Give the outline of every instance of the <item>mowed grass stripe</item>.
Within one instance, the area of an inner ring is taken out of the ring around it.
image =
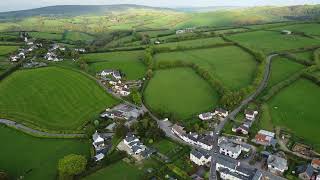
[[[90,143],[85,140],[55,139],[43,139],[30,136],[16,130],[2,126],[0,126],[0,143],[4,146],[1,146],[0,160],[0,168],[8,172],[12,179],[16,179],[20,176],[24,176],[24,180],[35,180],[39,179],[54,180],[57,175],[57,164],[59,159],[66,155],[72,153],[84,155],[89,157],[90,151]]]
[[[206,81],[202,79],[190,68],[173,68],[175,69],[160,70],[156,71],[154,76],[149,82],[144,94],[145,101],[148,106],[155,112],[160,112],[173,113],[177,118],[182,119],[186,119],[190,118],[198,113],[205,111],[210,110],[217,105],[218,97],[217,93]]]
[[[32,70],[25,70],[16,72],[0,83],[0,92],[3,96],[0,97],[0,117],[7,118],[23,122],[27,122],[45,129],[54,130],[74,130],[78,128],[84,123],[94,117],[106,107],[114,105],[117,101],[115,100],[102,89],[96,82],[77,72],[56,67],[50,67],[48,68],[44,68]]]

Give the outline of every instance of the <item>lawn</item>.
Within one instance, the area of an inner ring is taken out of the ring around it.
[[[17,131],[13,129],[2,126],[0,126],[0,143],[2,144],[1,148],[0,159],[1,159],[0,164],[1,169],[3,169],[8,172],[12,179],[18,179],[19,176],[24,176],[24,180],[36,180],[41,179],[52,180],[56,179],[57,171],[56,173],[58,160],[66,155],[71,154],[71,153],[84,155],[88,157],[90,150],[90,145],[88,141],[81,140],[59,139],[46,139],[36,138]]]
[[[78,72],[70,70],[54,67],[53,67],[30,70],[23,70],[15,72],[0,83],[0,107],[0,117],[22,122],[37,128],[60,131],[58,130],[75,130],[79,128],[92,118],[97,116],[104,108],[112,106],[117,102],[100,87],[99,87],[95,81]]]
[[[99,180],[103,179],[120,180],[139,180],[141,179],[143,175],[143,171],[139,170],[136,166],[129,164],[121,160],[106,167],[82,179],[87,180]]]
[[[268,83],[268,87],[271,87],[284,80],[285,80],[295,73],[304,68],[306,66],[304,66],[293,61],[289,60],[285,58],[279,57],[277,57],[272,60],[271,69],[271,73],[270,78]]]
[[[0,56],[7,55],[14,52],[15,51],[20,47],[18,46],[0,46]]]
[[[242,88],[248,86],[252,81],[254,77],[255,73],[256,66],[256,62],[252,56],[241,49],[235,46],[226,46],[228,47],[223,47],[206,49],[202,49],[185,51],[173,52],[157,54],[155,57],[156,62],[167,61],[185,61],[192,62],[196,64],[209,71],[210,75],[219,78],[225,86],[233,90]]]
[[[147,68],[145,66],[141,60],[143,53],[143,51],[129,51],[127,52],[120,52],[102,53],[86,54],[81,57],[87,61],[89,65],[89,69],[90,73],[94,74],[105,69],[118,69],[122,71],[122,72],[126,74],[126,78],[132,80],[139,79],[143,77]]]
[[[42,32],[29,32],[29,34],[32,38],[41,39],[59,40],[63,39],[62,38],[62,34],[58,33]]]
[[[165,155],[168,155],[170,152],[171,151],[178,147],[179,145],[167,139],[162,139],[162,140],[153,144],[152,146],[155,148],[161,153]]]
[[[161,70],[156,71],[154,77],[150,81],[145,91],[144,96],[146,104],[155,112],[173,113],[177,119],[185,119],[190,118],[195,115],[201,112],[210,110],[216,106],[218,99],[218,95],[216,91],[205,81],[198,76],[192,69],[188,68],[173,68],[175,69]]]
[[[286,26],[275,28],[273,29],[276,30],[289,30],[295,32],[303,32],[310,35],[320,35],[319,28],[320,30],[320,24],[314,23],[306,24],[308,23],[304,23],[302,24],[297,24]]]
[[[320,123],[319,119],[320,115],[318,108],[320,105],[320,87],[308,80],[300,79],[288,87],[284,89],[270,100],[268,103],[272,119],[273,124],[288,129],[296,135],[305,138],[306,142],[317,147],[317,150],[320,150],[320,136],[319,132],[318,127],[320,127]]]
[[[309,46],[319,45],[320,41],[310,38],[304,37],[297,35],[284,35],[279,32],[269,31],[255,31],[253,32],[241,33],[229,36],[230,39],[234,41],[238,42],[250,48],[261,50],[266,53],[270,53],[276,51],[280,51],[300,48],[304,47]]]

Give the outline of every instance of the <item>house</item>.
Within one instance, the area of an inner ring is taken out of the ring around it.
[[[103,153],[100,153],[95,156],[94,157],[95,162],[97,162],[103,159],[105,156]]]
[[[190,160],[196,164],[200,166],[206,165],[207,164],[211,161],[211,157],[210,154],[204,151],[196,150],[195,149],[190,152]]]
[[[199,115],[199,118],[204,121],[207,120],[209,120],[213,118],[213,113],[209,112],[205,113],[203,113]]]
[[[49,61],[60,61],[57,57],[57,55],[53,52],[48,52],[45,56],[44,58],[48,60]]]
[[[204,149],[207,150],[211,150],[213,146],[213,137],[211,135],[207,135],[201,138],[200,137],[197,143],[198,145],[199,146]]]
[[[74,49],[74,50],[81,53],[85,53],[87,51],[83,48],[78,48]]]
[[[311,166],[317,171],[320,171],[320,159],[313,159],[311,162]]]
[[[96,131],[92,136],[93,143],[92,143],[96,151],[97,152],[98,152],[105,148],[104,140],[98,132]]]
[[[246,110],[245,113],[246,120],[247,119],[252,121],[256,119],[255,118],[258,113],[258,111],[248,110]]]
[[[216,108],[213,114],[215,117],[216,115],[224,118],[228,116],[228,111],[225,110],[221,108]]]
[[[270,155],[267,160],[268,168],[268,169],[271,173],[278,174],[283,174],[287,169],[288,171],[288,165],[287,160],[283,158],[276,155]]]
[[[102,117],[107,118],[105,117],[112,119],[122,119],[129,120],[129,121],[137,119],[137,118],[145,113],[144,111],[131,106],[126,104],[120,104],[110,109],[106,109],[106,111],[100,115]]]
[[[253,143],[254,141],[257,145],[258,144],[266,146],[269,146],[275,143],[274,137],[275,135],[275,133],[264,130],[260,130],[255,137],[255,139],[253,139]]]
[[[183,127],[176,124],[174,124],[171,129],[172,132],[182,139],[184,138],[181,138],[186,136],[186,132]]]
[[[10,56],[9,58],[11,62],[16,62],[21,59],[19,58],[21,57],[19,57],[15,55],[16,56]]]
[[[130,134],[127,134],[124,140],[123,139],[124,144],[129,145],[131,143],[136,142],[140,142],[138,138],[136,137],[135,136],[135,135],[128,133]]]
[[[241,125],[238,127],[233,127],[232,130],[234,132],[243,134],[247,135],[249,132],[249,127],[245,126],[246,125]]]
[[[122,149],[125,151],[130,155],[138,159],[146,158],[150,156],[150,155],[156,151],[153,150],[148,148],[142,143],[140,141],[134,134],[130,133],[128,133],[125,138],[122,142],[126,148]]]
[[[21,58],[25,59],[25,53],[23,52],[19,52],[18,56]]]
[[[314,169],[310,164],[308,165],[303,167],[303,171],[298,175],[300,179],[304,180],[308,180],[312,179],[312,177],[314,173]]]
[[[281,34],[290,35],[292,34],[292,32],[288,30],[283,30],[282,29]]]
[[[115,79],[120,80],[121,79],[121,75],[119,71],[115,70],[116,71],[113,71],[112,75]]]
[[[220,178],[224,180],[261,180],[262,178],[262,174],[259,170],[252,168],[246,166],[241,164],[241,163],[229,157],[225,156],[218,155],[216,159],[216,171],[218,171],[220,175]]]
[[[27,45],[31,46],[32,45],[35,43],[31,41],[26,43],[28,44]]]
[[[119,94],[122,96],[127,96],[131,94],[130,91],[126,90],[119,90],[118,93]]]
[[[124,119],[124,117],[122,113],[118,111],[114,110],[109,110],[105,112],[100,115],[100,116],[104,118],[117,119]]]
[[[113,74],[113,70],[109,69],[104,69],[106,70],[102,70],[100,73],[100,76],[105,76],[112,75]]]
[[[240,145],[234,143],[229,141],[228,139],[224,138],[219,138],[218,143],[219,149],[219,153],[230,157],[234,159],[237,159],[241,153],[242,151],[242,149]]]

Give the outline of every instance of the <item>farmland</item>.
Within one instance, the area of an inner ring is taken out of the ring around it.
[[[192,47],[203,46],[207,46],[221,43],[220,44],[225,42],[222,38],[218,37],[213,37],[215,38],[206,38],[193,40],[181,41],[169,43],[167,43],[159,45],[159,47]]]
[[[270,53],[276,51],[280,51],[294,49],[311,46],[319,45],[320,41],[320,40],[317,40],[297,35],[284,35],[279,32],[269,31],[256,31],[252,32],[247,32],[229,36],[230,39],[234,41],[238,42],[250,48],[260,50],[266,53]]]
[[[90,119],[94,117],[106,107],[114,105],[116,101],[104,92],[96,83],[96,82],[77,72],[54,67],[31,70],[24,70],[16,72],[0,83],[0,94],[6,95],[0,97],[0,117],[16,120],[33,126],[51,130],[74,130],[79,128]]]
[[[270,79],[268,85],[268,87],[271,87],[276,84],[288,78],[293,74],[304,68],[304,66],[295,62],[292,61],[285,58],[278,57],[274,59],[273,60],[271,67],[271,74]]]
[[[62,38],[62,34],[58,33],[42,32],[30,32],[29,34],[32,38],[43,39],[57,40],[61,40]]]
[[[275,30],[282,30],[284,29],[289,30],[295,32],[303,32],[310,35],[315,35],[320,36],[319,27],[320,29],[320,24],[312,23],[306,23],[302,24],[298,24],[290,25],[276,28],[272,28]]]
[[[296,82],[283,90],[269,101],[268,103],[271,114],[273,124],[284,128],[290,131],[296,135],[296,136],[303,137],[307,143],[313,144],[319,151],[320,147],[320,139],[318,131],[318,127],[320,126],[318,119],[320,115],[316,107],[319,107],[320,97],[319,93],[320,87],[307,80],[301,79]]]
[[[92,41],[95,37],[92,36],[88,34],[79,32],[67,31],[66,33],[65,31],[64,39],[74,41]]]
[[[9,54],[15,51],[20,47],[17,46],[0,46],[0,56],[8,55]]]
[[[307,51],[303,52],[300,52],[294,53],[295,56],[304,60],[314,61],[313,60],[313,51]]]
[[[248,86],[252,81],[256,67],[256,63],[253,57],[239,48],[234,46],[227,46],[229,47],[224,47],[205,49],[201,49],[185,51],[162,53],[156,55],[154,60],[158,63],[162,61],[186,61],[194,63],[204,68],[214,77],[216,77],[221,80],[224,85],[231,89],[237,89]]]
[[[116,69],[120,70],[124,73],[125,73],[127,79],[132,80],[138,79],[143,77],[145,73],[146,69],[146,68],[141,60],[140,60],[143,54],[143,51],[129,51],[127,52],[122,52],[100,53],[96,53],[83,55],[82,57],[89,65],[89,70],[92,74],[96,74],[96,73],[105,69]]]
[[[0,162],[1,169],[6,170],[10,175],[12,179],[16,179],[20,176],[24,176],[24,179],[28,180],[41,179],[54,180],[57,174],[57,164],[59,159],[66,155],[72,153],[84,155],[88,157],[89,155],[89,150],[90,146],[88,141],[84,140],[72,140],[44,139],[32,137],[12,129],[2,126],[0,126],[0,142],[3,146],[1,147]]]
[[[217,105],[218,96],[216,91],[213,89],[203,80],[191,69],[187,68],[178,68],[174,69],[162,70],[156,71],[154,76],[150,81],[145,91],[144,96],[146,104],[153,110],[157,112],[173,113],[177,118],[186,119],[203,111],[209,110]]]

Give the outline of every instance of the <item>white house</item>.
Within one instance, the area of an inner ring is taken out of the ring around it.
[[[213,113],[209,112],[205,113],[203,113],[198,116],[201,120],[209,120],[213,118]]]
[[[206,165],[207,164],[211,161],[211,157],[210,154],[203,151],[197,150],[192,150],[190,153],[190,160],[196,164],[200,166]]]
[[[11,62],[17,62],[20,58],[17,56],[10,56],[10,58],[9,58]]]
[[[125,90],[121,90],[117,92],[122,96],[126,96],[130,95],[130,92]]]
[[[230,157],[234,159],[237,159],[241,153],[242,151],[242,149],[240,145],[230,142],[225,138],[220,138],[219,140],[218,147],[219,145],[219,150],[220,154],[222,154]]]
[[[99,151],[105,147],[104,140],[97,131],[92,135],[93,142],[94,143],[92,143],[96,150],[97,151]]]
[[[255,118],[258,113],[258,111],[247,110],[246,109],[245,114],[246,119],[251,120],[251,121],[255,120]]]
[[[283,174],[287,169],[288,171],[288,167],[287,160],[281,157],[274,155],[269,155],[268,160],[267,158],[268,169],[271,173],[278,174]]]
[[[224,118],[228,116],[228,111],[225,110],[221,108],[216,108],[213,114],[215,117],[216,115]]]
[[[104,70],[103,70],[100,72],[100,76],[105,76],[112,75],[113,71],[114,70],[108,69]]]

